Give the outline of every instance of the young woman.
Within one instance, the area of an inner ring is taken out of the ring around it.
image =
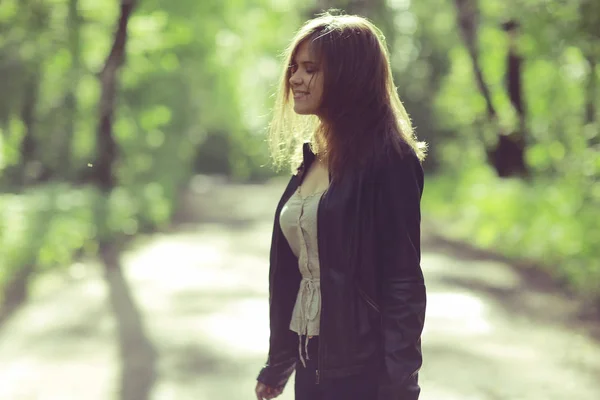
[[[276,165],[291,165],[293,173],[276,210],[270,256],[270,346],[267,363],[258,376],[256,395],[258,400],[271,399],[279,395],[295,369],[295,400],[415,400],[419,398],[418,372],[422,363],[420,340],[425,316],[426,294],[420,263],[420,200],[424,184],[421,164],[425,146],[417,141],[393,82],[388,55],[381,33],[373,24],[361,17],[327,13],[305,23],[289,47],[270,132],[273,156]]]

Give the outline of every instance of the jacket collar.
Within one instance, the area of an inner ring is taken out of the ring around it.
[[[308,167],[313,162],[316,157],[311,148],[311,146],[309,142],[305,142],[304,144],[303,142],[303,163],[307,165]]]
[[[303,155],[303,160],[297,171],[298,177],[301,183],[304,176],[304,174],[310,167],[314,161],[316,157],[312,150],[309,142],[305,142],[302,147]],[[331,183],[332,177],[331,171],[329,171],[329,180]]]
[[[303,157],[302,161],[300,165],[297,170],[297,176],[301,183],[304,176],[304,174],[310,167],[315,158],[315,154],[312,151],[309,142],[305,142],[302,147]]]

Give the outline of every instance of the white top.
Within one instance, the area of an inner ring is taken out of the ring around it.
[[[302,277],[298,294],[291,318],[290,329],[299,335],[314,336],[319,335],[319,323],[321,308],[320,275],[317,236],[317,215],[319,202],[325,190],[303,197],[300,193],[299,187],[283,207],[280,216],[280,224],[282,231],[298,261],[299,270]],[[302,354],[300,349],[300,357],[304,365]]]

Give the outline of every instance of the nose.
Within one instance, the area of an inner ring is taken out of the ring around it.
[[[293,73],[292,74],[289,79],[289,81],[290,85],[295,87],[300,85],[302,83],[302,79],[299,76],[298,71],[297,71]]]

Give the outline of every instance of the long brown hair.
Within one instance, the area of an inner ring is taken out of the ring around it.
[[[399,97],[393,81],[388,52],[383,34],[376,26],[363,17],[352,15],[334,15],[328,12],[304,23],[285,52],[285,63],[275,103],[273,116],[269,129],[269,141],[275,167],[289,165],[293,170],[301,160],[301,144],[309,140],[314,151],[328,161],[330,170],[335,177],[351,166],[359,166],[364,162],[379,156],[391,146],[402,153],[412,149],[421,161],[425,156],[426,144],[417,140],[411,122]],[[300,45],[306,40],[309,44],[310,51],[319,63],[324,82],[323,94],[317,115],[295,115],[290,99],[290,89],[291,64]]]

